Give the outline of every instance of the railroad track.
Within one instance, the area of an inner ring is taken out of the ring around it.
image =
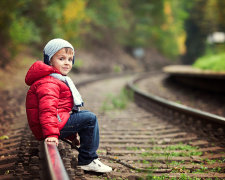
[[[115,78],[105,79],[88,84],[84,84],[79,88],[85,100],[87,109],[96,113],[99,120],[100,130],[100,146],[98,153],[103,162],[113,167],[113,172],[104,174],[84,172],[77,167],[77,150],[71,149],[70,145],[60,141],[58,149],[70,179],[150,179],[158,177],[159,179],[176,177],[181,179],[194,178],[217,178],[221,179],[225,178],[224,167],[225,169],[225,149],[221,141],[224,142],[224,132],[220,125],[219,130],[216,124],[217,131],[215,132],[213,123],[200,131],[202,120],[198,120],[195,124],[195,119],[174,110],[163,108],[152,100],[150,105],[145,102],[144,97],[140,98],[137,94],[134,95],[137,102],[144,102],[138,105],[134,103],[130,102],[125,109],[113,109],[111,102],[122,98],[121,94],[121,90],[133,76],[129,75]],[[32,178],[37,179],[41,178],[40,171],[46,170],[40,164],[40,150],[36,141],[32,139],[27,127],[13,132],[18,133],[14,138],[21,136],[21,140],[15,140],[20,146],[15,145],[18,153],[13,161],[12,166],[0,167],[1,173],[0,179],[8,177],[23,177],[28,179]],[[141,104],[152,108],[146,110],[140,107]],[[1,165],[7,165],[6,161],[0,161]],[[12,140],[11,146],[13,146],[13,137],[7,140]],[[210,133],[210,138],[205,135]],[[191,126],[191,130],[186,128]],[[192,125],[197,124],[198,126]]]

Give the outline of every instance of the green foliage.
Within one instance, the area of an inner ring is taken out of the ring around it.
[[[86,11],[87,15],[90,19],[89,19],[88,23],[85,24],[86,31],[86,35],[89,39],[88,38],[89,42],[91,40],[98,43],[99,44],[110,47],[112,45],[120,44],[124,41],[126,41],[124,37],[124,34],[128,32],[129,25],[129,21],[127,21],[126,13],[130,10],[125,7],[124,6],[125,2],[118,0],[113,0],[109,1],[101,0],[94,1],[88,0],[87,3],[87,7]]]
[[[225,53],[220,53],[222,54],[212,55],[208,55],[198,58],[196,62],[193,65],[194,67],[199,68],[205,70],[221,71],[225,71]]]
[[[177,57],[177,55],[183,53],[184,49],[182,46],[182,42],[180,42],[180,39],[184,38],[184,26],[183,28],[184,20],[189,16],[184,7],[188,4],[186,1],[157,0],[143,1],[141,2],[133,0],[129,2],[130,16],[132,18],[128,18],[128,21],[130,21],[130,32],[132,33],[127,33],[125,36],[127,40],[125,45],[129,47],[153,47],[157,48],[160,52],[168,57],[173,58]]]
[[[82,67],[83,65],[83,61],[80,59],[76,59],[75,62],[74,67],[78,69]]]
[[[179,179],[182,180],[189,180],[194,179],[185,174],[181,174]]]
[[[162,180],[169,179],[169,176],[168,175],[156,176],[151,175],[153,174],[149,174],[146,176],[147,177],[143,179],[150,180]]]
[[[196,150],[197,148],[192,146],[181,143],[178,143],[180,144],[168,146],[165,148],[163,149],[166,150]]]
[[[48,0],[1,0],[0,3],[1,10],[0,15],[0,37],[1,41],[0,48],[0,66],[4,66],[21,47],[29,45],[43,49],[44,44],[51,38],[59,37],[69,40],[75,47],[85,45],[91,47],[96,44],[106,47],[118,46],[124,48],[131,48],[141,47],[145,48],[153,47],[157,49],[165,55],[171,58],[175,58],[184,51],[183,42],[185,38],[185,29],[187,33],[187,54],[186,59],[194,59],[204,53],[206,35],[216,30],[224,31],[224,11],[225,1],[217,0],[199,0],[193,1],[179,0],[144,0],[140,1],[132,0],[112,0],[108,1],[102,0],[60,0],[56,1]],[[184,21],[188,18],[185,24],[184,30]],[[113,70],[119,71],[118,67]]]
[[[36,29],[34,24],[32,21],[25,17],[22,17],[18,19],[12,22],[12,23],[9,30],[10,37],[15,45],[19,46],[19,44],[27,44],[31,42],[31,41],[35,42],[39,41],[39,33],[37,29]]]
[[[114,95],[110,94],[108,95],[103,103],[102,107],[101,108],[102,111],[112,110],[113,109],[117,109],[122,110],[120,109],[125,109],[130,101],[133,101],[133,92],[130,91],[124,88],[123,88],[118,95]]]
[[[185,25],[185,29],[187,33],[186,45],[187,51],[184,57],[183,58],[183,62],[187,64],[191,64],[199,57],[203,55],[204,55],[206,47],[207,47],[206,40],[207,36],[214,32],[219,31],[225,32],[225,24],[223,19],[225,14],[224,11],[225,5],[225,1],[217,0],[197,0],[195,1],[191,1],[193,6],[188,6],[190,7],[186,10],[188,11],[190,15],[188,19],[186,20]]]
[[[5,140],[10,138],[6,135],[2,135],[4,136],[0,136],[0,140]]]
[[[83,61],[80,59],[76,59],[74,64],[72,68],[72,71],[75,72],[79,72],[80,70],[83,66]]]
[[[137,151],[141,149],[138,147],[126,147],[127,150],[130,150]]]
[[[104,27],[109,29],[114,28],[119,28],[124,27],[126,26],[126,22],[124,18],[124,8],[123,10],[121,1],[117,0],[106,1],[104,0],[99,0],[95,1],[89,1],[88,4],[88,13],[89,13],[93,16],[89,17],[92,19],[92,23],[96,26],[104,26]]]
[[[158,153],[144,152],[139,155],[143,157],[149,156],[156,157],[164,156],[168,156],[169,155],[171,157],[185,157],[189,156],[187,157],[194,156],[198,156],[202,155],[202,152],[195,151],[183,152],[166,152],[165,150],[165,152],[161,154]]]
[[[152,33],[152,29],[157,28],[156,33],[160,28],[160,24],[161,26],[164,21],[163,12],[163,1],[159,1],[155,0],[147,1],[146,0],[141,3],[139,1],[131,0],[128,5],[129,5],[129,10],[128,15],[129,13],[128,19],[130,26],[130,32],[132,33],[128,33],[126,36],[128,40],[126,45],[128,46],[135,47],[147,47],[150,43],[154,43],[158,36],[156,34],[156,37],[153,31]]]
[[[119,65],[115,65],[113,68],[113,70],[116,74],[117,73],[121,72],[121,67]]]
[[[57,22],[58,14],[60,14],[60,8],[63,0],[57,1],[56,2],[49,0],[42,0],[38,1],[34,0],[16,0],[18,1],[10,0],[2,0],[0,3],[1,10],[0,17],[0,26],[1,30],[0,35],[1,42],[0,47],[0,66],[5,66],[12,58],[21,48],[22,46],[31,44],[34,45],[41,45],[45,44],[46,40],[50,38],[50,37],[54,37],[55,33],[54,29],[57,29]],[[52,5],[59,8],[55,12],[50,15],[51,9]]]

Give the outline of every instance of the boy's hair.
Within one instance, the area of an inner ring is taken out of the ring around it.
[[[45,47],[43,53],[44,51],[44,63],[48,65],[50,65],[50,61],[54,54],[60,50],[64,48],[65,48],[66,53],[71,51],[71,49],[74,55],[73,58],[73,63],[74,65],[75,57],[75,52],[73,47],[68,41],[58,38],[57,39],[53,39],[48,42]]]
[[[70,47],[66,47],[61,49],[65,49],[66,53],[71,54],[75,53],[74,52],[73,49],[69,48]]]

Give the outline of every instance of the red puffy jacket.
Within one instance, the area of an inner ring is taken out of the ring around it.
[[[26,84],[30,86],[30,87],[27,93],[26,102],[26,110],[28,122],[31,129],[37,140],[42,140],[48,137],[57,137],[60,135],[60,131],[66,123],[69,118],[70,114],[69,113],[73,106],[73,99],[72,94],[68,86],[63,82],[53,77],[49,76],[49,74],[54,73],[59,73],[59,71],[53,67],[47,65],[40,61],[37,61],[32,65],[27,73],[25,80]]]

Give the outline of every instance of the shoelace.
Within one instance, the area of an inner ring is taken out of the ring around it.
[[[100,167],[101,167],[101,163],[98,159],[99,163],[95,162],[95,160],[92,161]]]

